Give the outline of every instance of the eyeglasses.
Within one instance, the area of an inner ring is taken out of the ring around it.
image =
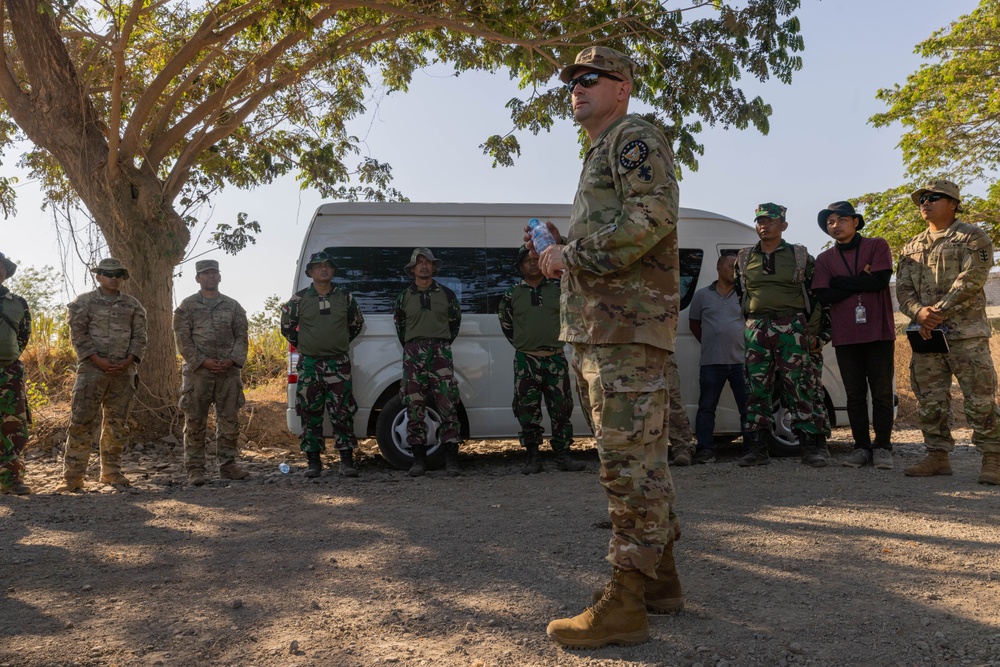
[[[602,72],[588,72],[577,77],[570,79],[565,85],[567,91],[571,94],[577,85],[580,85],[584,88],[589,88],[597,84],[600,78],[606,78],[615,81],[621,82],[623,80]]]
[[[936,193],[931,193],[929,194],[925,194],[920,196],[918,200],[919,204],[923,204],[927,202],[936,202],[944,198],[947,198],[947,196],[942,194]]]
[[[116,279],[121,279],[126,277],[127,273],[125,270],[116,270],[114,271],[100,271],[99,274],[109,278]]]

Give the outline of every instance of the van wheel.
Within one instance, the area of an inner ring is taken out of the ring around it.
[[[376,425],[376,440],[383,457],[393,466],[402,470],[408,470],[413,462],[412,452],[406,440],[406,428],[408,420],[402,401],[397,395],[387,401],[381,410]],[[439,467],[444,461],[444,452],[438,439],[438,430],[441,424],[441,420],[436,410],[427,407],[425,417],[428,435],[427,454],[428,468]]]
[[[791,428],[790,414],[786,408],[779,404],[774,406],[774,429],[766,435],[770,455],[776,457],[796,457],[802,455],[801,446]],[[824,403],[832,426],[836,425],[833,421],[833,408],[831,399],[824,389]]]

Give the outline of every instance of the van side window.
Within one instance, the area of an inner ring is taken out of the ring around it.
[[[434,279],[455,292],[464,314],[495,314],[504,291],[521,277],[516,267],[517,248],[433,248],[432,252],[442,263],[442,270]],[[323,249],[339,267],[333,282],[350,291],[364,314],[391,314],[395,298],[411,281],[402,268],[409,262],[412,247],[330,247]]]
[[[701,271],[704,254],[702,249],[687,249],[683,248],[679,250],[680,268],[680,310],[687,308],[693,298]]]

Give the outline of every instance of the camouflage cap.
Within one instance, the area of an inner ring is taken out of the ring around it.
[[[130,273],[120,260],[113,258],[105,258],[100,260],[97,266],[90,269],[91,272],[95,274],[109,272],[124,271],[126,280],[130,277]]]
[[[530,255],[530,251],[527,249],[526,245],[522,244],[519,248],[515,265],[516,268],[520,268],[522,262]]]
[[[305,268],[305,273],[308,277],[310,269],[315,265],[323,263],[328,263],[335,271],[340,269],[337,265],[329,255],[329,254],[324,251],[320,251],[312,254]]]
[[[585,49],[578,54],[573,64],[567,66],[560,72],[559,79],[566,84],[581,69],[588,69],[620,75],[625,81],[633,82],[635,64],[628,56],[617,50],[601,46],[593,46]]]
[[[910,196],[912,201],[918,206],[920,205],[919,200],[922,195],[929,193],[935,193],[943,195],[958,202],[957,212],[964,212],[961,203],[960,189],[958,185],[951,181],[940,179],[934,179],[928,181],[920,188],[913,192]]]
[[[786,207],[773,203],[769,203],[758,204],[755,213],[754,220],[764,217],[775,219],[784,219],[787,210]]]
[[[219,264],[217,260],[207,259],[197,261],[195,267],[196,271],[196,275],[206,271],[212,270],[219,271]]]
[[[2,253],[0,253],[0,261],[2,263],[6,277],[7,278],[11,277],[15,273],[17,266],[14,262],[9,259]]]
[[[410,276],[414,275],[413,269],[419,256],[422,255],[428,260],[432,262],[433,268],[433,273],[435,274],[440,270],[441,264],[441,260],[435,258],[430,249],[423,247],[418,247],[413,250],[409,263],[404,268],[405,272]]]
[[[858,214],[850,203],[846,201],[839,201],[830,204],[827,208],[819,212],[817,216],[818,225],[823,232],[827,233],[827,221],[830,215],[852,216],[858,219],[858,224],[855,231],[860,231],[864,226],[864,220],[862,215]]]

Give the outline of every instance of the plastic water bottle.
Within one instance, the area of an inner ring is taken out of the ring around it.
[[[288,474],[290,471],[290,467],[287,463],[283,462],[278,466],[279,471],[283,474]]]
[[[543,223],[537,218],[532,218],[529,222],[529,227],[531,231],[532,242],[536,253],[541,254],[543,250],[549,246],[555,244],[555,240],[547,225]]]

